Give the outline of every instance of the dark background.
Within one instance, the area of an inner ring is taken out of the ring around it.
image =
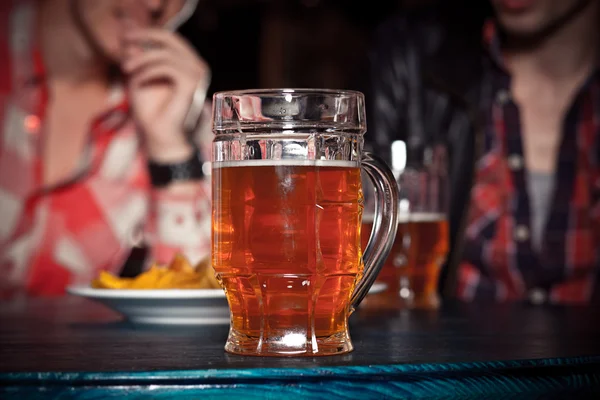
[[[466,21],[480,18],[486,8],[487,0],[373,0],[366,1],[356,0],[201,0],[195,14],[180,30],[212,68],[213,78],[209,94],[222,90],[277,87],[354,88],[361,77],[361,69],[374,32],[379,24],[396,14],[436,7],[456,26],[464,25]]]

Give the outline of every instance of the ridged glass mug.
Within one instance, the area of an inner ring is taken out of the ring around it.
[[[362,152],[366,126],[363,94],[350,91],[299,89],[271,89],[222,92],[214,94],[213,104],[212,211],[212,263],[226,293],[231,313],[231,327],[225,350],[236,354],[266,356],[311,356],[341,354],[353,350],[348,329],[348,316],[366,295],[390,249],[395,237],[398,199],[397,185],[386,164],[374,155]],[[360,239],[363,202],[361,167],[375,184],[377,200],[373,232],[363,258]]]

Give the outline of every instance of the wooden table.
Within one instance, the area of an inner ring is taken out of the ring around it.
[[[317,358],[266,358],[233,356],[222,351],[228,328],[224,325],[193,327],[152,327],[136,326],[120,320],[118,315],[90,301],[76,298],[52,299],[0,305],[0,398],[34,399],[41,398],[140,398],[148,396],[155,399],[210,398],[304,398],[465,398],[529,398],[545,394],[549,398],[600,398],[600,310],[589,307],[557,308],[520,305],[473,305],[447,304],[438,311],[405,311],[385,314],[358,312],[351,318],[351,332],[356,350],[348,355]]]

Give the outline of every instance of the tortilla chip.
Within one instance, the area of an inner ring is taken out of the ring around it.
[[[91,282],[91,286],[95,288],[110,289],[216,289],[221,288],[219,281],[216,277],[214,270],[210,264],[210,256],[204,259],[193,268],[185,256],[178,253],[166,267],[157,263],[153,263],[149,269],[134,278],[123,278],[115,276],[108,272],[102,271],[97,278]]]

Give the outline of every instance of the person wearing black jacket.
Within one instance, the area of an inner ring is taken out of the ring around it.
[[[440,278],[440,291],[447,297],[457,297],[463,300],[517,301],[528,300],[534,303],[585,303],[597,299],[600,256],[600,83],[598,72],[598,28],[599,2],[595,0],[493,0],[486,1],[445,1],[441,7],[409,12],[387,21],[378,30],[370,52],[366,86],[368,130],[366,148],[390,160],[390,144],[395,140],[403,140],[410,151],[440,137],[448,144],[451,199],[449,216],[451,251]]]

